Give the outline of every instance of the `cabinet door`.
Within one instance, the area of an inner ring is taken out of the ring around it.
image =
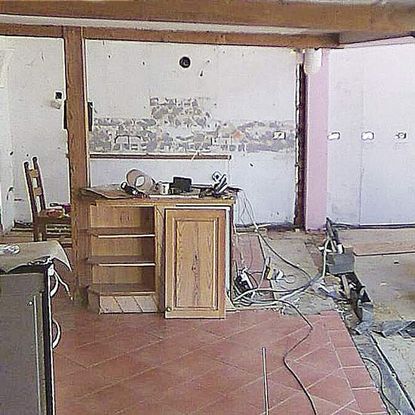
[[[166,263],[165,272],[166,294],[166,310],[165,314],[167,318],[179,317],[186,318],[223,318],[225,313],[225,287],[226,259],[225,238],[226,215],[224,210],[204,209],[167,209],[166,214],[166,237],[165,241]]]

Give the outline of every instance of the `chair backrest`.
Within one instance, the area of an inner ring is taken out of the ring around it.
[[[30,168],[30,165],[28,161],[24,162],[24,167],[26,180],[30,202],[32,213],[33,221],[37,217],[40,210],[46,209],[46,205],[44,192],[40,169],[38,162],[37,157],[33,157],[33,168]]]

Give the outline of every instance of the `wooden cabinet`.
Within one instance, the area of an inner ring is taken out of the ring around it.
[[[85,292],[90,309],[99,313],[123,313],[164,312],[167,318],[223,318],[225,314],[225,281],[229,282],[230,258],[230,236],[233,200],[229,199],[175,197],[110,199],[87,193],[82,200],[82,206],[87,214],[87,228],[83,229],[76,241],[78,252],[85,252],[81,262],[84,272],[78,276],[79,292]]]
[[[166,305],[165,316],[169,318],[177,317],[190,318],[219,318],[225,315],[226,236],[226,211],[217,209],[186,209],[167,209],[165,215],[165,301]]]

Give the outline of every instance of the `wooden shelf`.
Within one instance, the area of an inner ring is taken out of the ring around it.
[[[109,283],[107,284],[93,284],[89,286],[88,290],[99,295],[109,296],[116,295],[130,295],[151,294],[155,292],[153,288],[142,284],[136,283]]]
[[[128,154],[118,153],[90,153],[90,158],[93,159],[158,159],[179,160],[183,159],[190,160],[196,159],[219,160],[232,160],[232,155],[228,154],[224,154],[206,153],[198,152],[196,153],[190,153],[185,154],[181,153],[132,153]]]
[[[140,228],[136,228],[130,227],[132,228],[125,227],[121,228],[113,227],[97,227],[95,228],[91,228],[87,230],[88,234],[92,235],[99,238],[138,238],[155,237],[155,234],[150,231]]]
[[[141,257],[135,256],[92,256],[87,259],[87,263],[92,265],[113,266],[119,266],[140,267],[150,267],[155,266],[155,262],[150,260],[146,260]]]

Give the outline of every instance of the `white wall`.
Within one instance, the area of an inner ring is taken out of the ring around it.
[[[415,104],[415,44],[337,50],[331,51],[330,84],[330,106],[329,131],[341,133],[340,140],[329,140],[328,187],[328,215],[335,221],[357,224],[372,224],[411,223],[415,222]],[[374,141],[362,141],[361,133],[365,131],[375,132]],[[407,139],[395,138],[398,132],[407,133]]]
[[[87,41],[88,82],[88,98],[95,103],[95,117],[113,117],[132,118],[149,117],[149,97],[186,98],[205,98],[212,116],[221,120],[246,121],[295,121],[295,55],[286,49],[162,44],[127,42]],[[65,202],[69,200],[67,150],[67,136],[62,127],[63,111],[52,108],[50,104],[56,90],[65,92],[64,77],[63,44],[59,39],[9,38],[9,44],[15,51],[10,71],[9,88],[10,126],[13,151],[16,220],[27,221],[31,218],[22,163],[36,155],[40,162],[48,201]],[[293,147],[282,151],[232,154],[232,160],[143,160],[129,161],[107,160],[91,160],[91,184],[119,183],[129,168],[139,167],[160,180],[169,180],[175,175],[192,177],[195,182],[211,182],[211,175],[216,169],[228,173],[231,183],[244,188],[254,207],[259,222],[285,223],[293,221],[295,194],[295,152]],[[182,55],[191,56],[192,66],[184,71],[177,63]]]
[[[7,80],[8,76],[8,70],[7,72],[4,86],[0,86],[0,233],[9,231],[13,227],[14,221],[14,201],[13,197],[14,191],[13,164],[13,154],[10,130],[8,92],[8,84]],[[6,41],[7,40],[0,37],[0,50],[7,49],[10,47],[9,46]]]
[[[149,97],[174,98],[203,98],[208,104],[213,118],[234,121],[249,120],[264,121],[268,120],[293,121],[295,117],[295,55],[286,49],[198,45],[179,45],[129,42],[87,41],[88,99],[94,102],[96,117],[135,118],[150,117]],[[293,221],[295,194],[295,154],[294,146],[289,150],[274,152],[240,153],[232,154],[232,160],[137,160],[133,161],[105,160],[91,160],[91,179],[93,184],[119,183],[131,167],[140,168],[158,180],[169,180],[175,175],[192,177],[195,182],[211,183],[211,174],[216,170],[228,173],[231,183],[244,189],[252,202],[259,222],[285,223]],[[192,61],[191,67],[185,70],[177,64],[181,56],[189,56]]]
[[[31,217],[26,186],[24,177],[23,162],[37,155],[41,167],[47,202],[69,202],[67,148],[66,132],[63,128],[62,120],[63,110],[58,110],[51,107],[50,102],[53,98],[55,91],[65,91],[64,78],[63,42],[59,39],[50,39],[17,37],[8,39],[8,46],[15,50],[10,68],[8,88],[9,94],[10,126],[13,148],[13,153],[16,220],[25,221],[30,221]]]

